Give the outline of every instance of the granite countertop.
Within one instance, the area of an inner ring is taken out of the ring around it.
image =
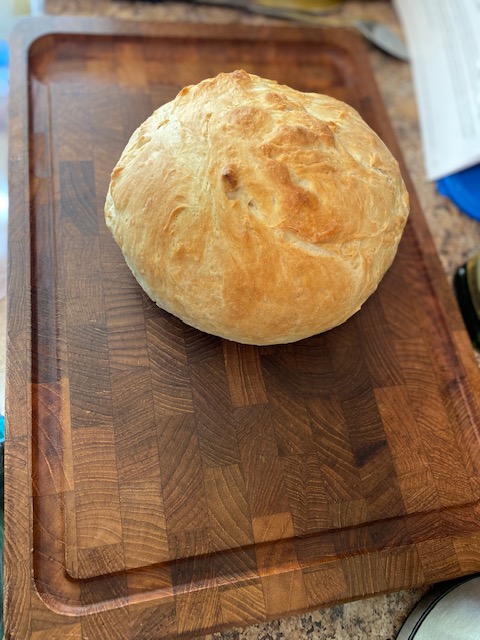
[[[425,176],[417,110],[410,66],[389,57],[369,45],[369,55],[376,79],[401,148],[445,271],[450,281],[457,267],[480,248],[480,224],[461,213],[450,201],[439,195],[433,183],[427,181]],[[395,638],[402,624],[414,606],[430,588],[426,587],[374,597],[242,629],[237,629],[208,636],[209,640],[274,640],[285,638],[327,640],[362,640],[373,638],[388,640]],[[45,0],[41,9],[47,14],[96,15],[147,20],[258,24],[285,24],[285,22],[250,15],[239,10],[188,5],[176,2],[149,3],[124,0]],[[345,0],[337,16],[374,18],[388,24],[400,34],[400,28],[390,2],[383,0]],[[0,315],[4,317],[5,311],[2,305]]]

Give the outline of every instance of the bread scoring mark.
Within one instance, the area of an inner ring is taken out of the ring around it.
[[[120,175],[124,170],[124,168],[125,168],[123,164],[118,163],[113,170],[111,174],[111,180],[115,181]]]
[[[317,200],[311,192],[305,189],[300,186],[286,163],[272,159],[269,159],[266,163],[266,168],[272,180],[273,184],[278,183],[281,188],[280,194],[284,210],[288,213],[288,219],[292,220],[296,218],[303,207],[307,206],[311,207],[317,205]]]
[[[275,92],[269,92],[265,95],[265,99],[268,104],[275,109],[281,111],[289,111],[298,110],[298,105],[289,100],[285,97]]]
[[[163,234],[172,234],[174,229],[175,224],[178,218],[187,208],[185,205],[181,205],[174,208],[170,213],[163,228]]]
[[[232,127],[238,128],[241,132],[242,137],[249,135],[255,135],[255,131],[260,131],[266,127],[268,121],[272,118],[266,110],[252,106],[240,106],[230,109],[227,114],[222,128],[226,129],[230,136]]]
[[[139,150],[148,143],[151,139],[151,137],[146,135],[142,133],[137,137],[135,139],[131,139],[130,143],[126,149],[126,153],[130,155],[136,155],[132,152]]]
[[[302,251],[311,255],[327,257],[337,259],[341,258],[341,252],[337,244],[317,244],[309,241],[293,229],[280,229],[276,228],[274,232],[277,238],[282,239],[287,245],[295,247]]]
[[[329,128],[332,133],[338,133],[340,130],[340,128],[336,122],[331,120],[326,122]]]
[[[309,116],[307,121],[304,117],[305,123],[297,124],[277,125],[273,131],[271,136],[266,145],[271,148],[287,146],[295,146],[299,148],[312,147],[317,147],[324,153],[325,148],[334,148],[336,145],[334,133],[327,123],[317,122],[308,122],[312,119]]]
[[[378,156],[378,154],[373,152],[369,156],[369,163],[372,169],[377,173],[381,175],[386,178],[389,183],[393,182],[391,181],[391,174],[388,169]]]
[[[221,173],[224,184],[230,191],[234,190],[238,188],[238,176],[236,168],[232,165],[227,165],[222,169]]]
[[[239,177],[237,168],[233,164],[228,164],[222,168],[221,173],[221,179],[223,184],[223,188],[226,196],[229,200],[233,200],[238,198],[240,194],[239,191]]]
[[[209,130],[210,125],[210,121],[212,116],[212,112],[209,112],[204,115],[204,119],[202,125],[202,129],[201,129],[203,137],[204,137],[206,145],[208,146],[209,144],[210,128]]]

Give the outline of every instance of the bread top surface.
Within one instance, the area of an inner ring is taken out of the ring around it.
[[[354,314],[377,286],[393,260],[408,214],[408,195],[395,158],[351,106],[327,96],[303,92],[236,70],[183,89],[173,101],[160,107],[134,132],[113,172],[105,209],[106,221],[140,285],[159,306],[201,330],[243,343],[268,344],[291,342],[330,329]]]

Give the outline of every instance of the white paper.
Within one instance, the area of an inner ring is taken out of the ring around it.
[[[427,178],[435,180],[480,163],[480,0],[394,0],[395,7],[404,29],[412,65],[415,89],[418,104]]]

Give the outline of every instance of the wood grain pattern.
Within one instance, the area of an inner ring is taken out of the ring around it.
[[[359,313],[335,330],[292,345],[259,348],[234,344],[196,331],[156,307],[139,288],[103,222],[103,205],[111,170],[131,133],[156,107],[172,98],[182,86],[239,66],[304,90],[324,92],[352,103],[400,158],[359,38],[346,30],[126,23],[62,19],[25,22],[14,36],[12,58],[10,266],[9,273],[6,481],[6,638],[44,640],[54,638],[144,640],[192,637],[231,625],[243,625],[318,606],[453,577],[480,570],[480,377],[471,348],[407,175],[413,210],[396,259],[379,288]]]

